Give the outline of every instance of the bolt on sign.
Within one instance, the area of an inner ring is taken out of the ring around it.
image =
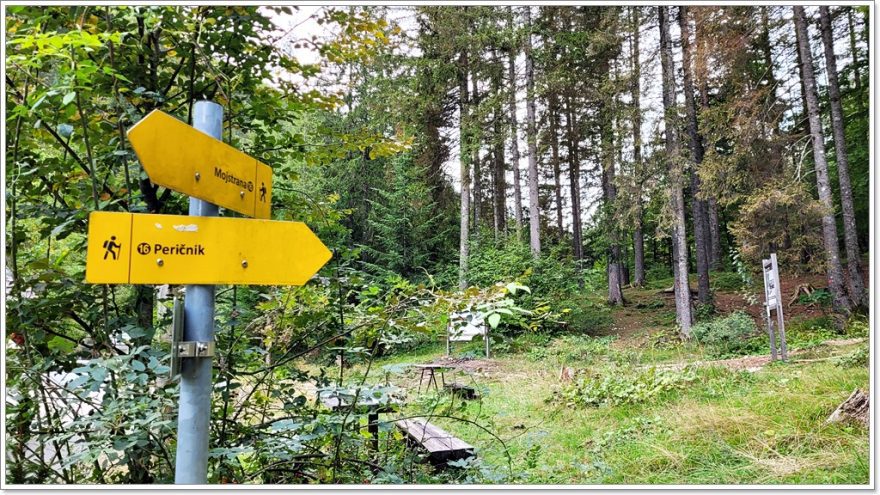
[[[127,136],[145,171],[153,183],[255,218],[271,219],[272,170],[269,166],[159,110],[154,110],[130,129]]]
[[[304,285],[331,257],[331,252],[305,223],[241,218],[143,214],[112,212],[92,212],[89,217],[86,281],[90,283],[113,284],[183,284]]]

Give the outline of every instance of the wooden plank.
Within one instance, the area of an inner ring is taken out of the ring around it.
[[[431,461],[445,461],[465,458],[473,455],[473,446],[455,437],[438,427],[423,420],[413,419],[397,420],[396,425],[404,431],[408,437],[419,444],[429,452]]]

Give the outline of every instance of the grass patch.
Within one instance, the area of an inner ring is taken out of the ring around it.
[[[843,334],[835,329],[835,323],[831,316],[825,315],[811,318],[795,317],[786,322],[785,329],[787,345],[791,348],[796,349],[806,349],[815,347],[827,340],[843,337]]]
[[[667,373],[694,376],[642,400],[601,401],[601,405],[548,403],[546,399],[574,384],[559,381],[559,368],[562,364],[581,371],[580,377],[617,382],[621,387],[608,389],[611,394],[653,382],[642,378],[651,366],[704,359],[699,346],[689,343],[637,348],[630,341],[573,336],[551,338],[525,334],[514,340],[510,352],[493,360],[491,368],[466,374],[447,372],[447,380],[468,380],[480,390],[481,399],[467,402],[444,394],[414,394],[419,377],[412,368],[390,378],[393,384],[410,389],[410,401],[401,414],[428,414],[465,418],[480,425],[439,416],[430,421],[478,448],[478,462],[447,479],[454,483],[645,484],[862,484],[868,483],[868,430],[856,425],[824,425],[825,419],[855,387],[867,388],[869,372],[867,366],[840,366],[833,360],[771,364],[754,373],[713,367]],[[390,358],[374,364],[374,373],[387,363],[427,362],[445,353],[442,343]],[[816,358],[829,357],[835,350],[830,345],[815,348]],[[495,435],[508,446],[506,452]]]

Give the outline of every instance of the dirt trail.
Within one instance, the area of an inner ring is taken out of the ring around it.
[[[771,358],[768,354],[763,356],[747,356],[736,358],[717,360],[672,363],[668,364],[655,366],[656,369],[677,370],[683,369],[686,365],[703,366],[717,366],[726,367],[733,370],[739,370],[753,372],[760,370],[769,363]],[[865,338],[853,338],[851,339],[837,339],[824,341],[823,345],[834,347],[840,347],[860,343],[866,340]],[[812,351],[807,349],[795,350],[788,353],[789,358],[794,358]],[[798,359],[793,359],[793,362],[798,362]]]
[[[614,308],[611,313],[613,321],[611,327],[598,335],[614,335],[618,337],[615,347],[639,346],[650,339],[650,335],[660,330],[668,330],[675,326],[675,310],[673,293],[658,289],[647,289],[625,288],[624,293],[626,303],[625,307]],[[829,310],[817,304],[807,305],[796,303],[790,304],[799,286],[808,285],[818,290],[827,286],[825,277],[821,275],[796,275],[786,274],[781,277],[781,290],[783,298],[783,310],[787,321],[794,319],[808,319],[825,315]],[[717,313],[720,317],[738,311],[744,311],[754,319],[760,329],[764,326],[762,286],[755,286],[752,291],[757,296],[757,304],[750,304],[742,294],[736,291],[716,290],[713,295]],[[692,282],[691,287],[695,297],[696,285]]]

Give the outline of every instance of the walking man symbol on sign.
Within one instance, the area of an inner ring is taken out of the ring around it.
[[[121,248],[121,244],[115,242],[117,236],[111,236],[110,240],[105,240],[103,244],[105,251],[103,259],[107,259],[108,254],[111,255],[113,260],[117,260],[118,254],[117,249]]]
[[[266,199],[267,189],[264,182],[261,182],[260,193],[260,201],[265,203]]]

